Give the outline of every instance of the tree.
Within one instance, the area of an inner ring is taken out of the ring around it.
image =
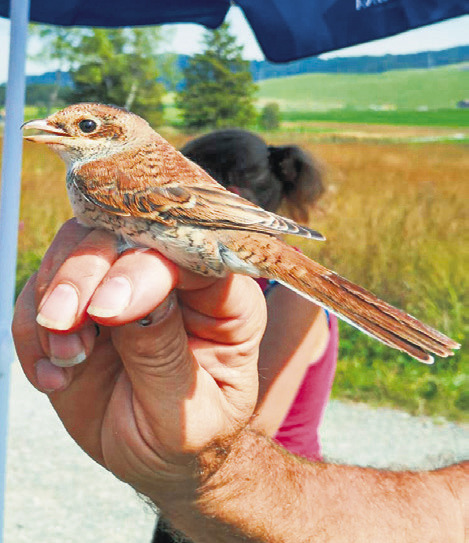
[[[38,52],[30,56],[33,60],[48,61],[56,65],[55,80],[55,84],[48,86],[48,95],[44,105],[49,110],[55,106],[60,99],[61,94],[63,98],[61,74],[65,71],[68,70],[73,63],[77,56],[77,52],[80,42],[87,30],[80,28],[74,28],[37,24],[31,24],[29,27],[29,33],[31,37],[35,37],[40,41],[41,45]]]
[[[44,109],[44,113],[47,115],[51,105],[51,96],[55,96],[56,102],[65,103],[66,96],[68,91],[67,87],[61,86],[59,87],[55,84],[38,84],[34,83],[28,85],[26,89],[26,99],[25,101],[28,106],[36,106]]]
[[[33,24],[32,33],[40,39],[42,46],[40,52],[42,57],[54,62],[59,66],[58,75],[64,70],[70,70],[74,86],[67,96],[68,102],[87,101],[94,101],[113,104],[125,107],[144,117],[153,124],[160,124],[162,117],[162,102],[163,86],[157,82],[158,73],[156,59],[157,52],[163,35],[160,29],[153,27],[114,29],[80,28],[74,29]],[[51,98],[51,105],[55,105],[61,81],[58,80],[56,89]]]
[[[228,24],[224,23],[217,30],[206,33],[204,38],[205,48],[203,53],[194,55],[184,71],[185,81],[185,87],[179,94],[177,103],[182,112],[184,124],[190,128],[218,128],[232,126],[245,127],[255,122],[256,114],[253,104],[253,95],[256,89],[249,67],[249,62],[242,58],[242,46],[237,45],[235,37],[230,34]]]
[[[274,130],[279,128],[280,122],[280,112],[278,103],[274,102],[269,102],[271,103],[266,104],[262,110],[259,120],[259,123],[262,129],[267,130]]]
[[[74,87],[69,96],[70,101],[93,101],[112,104],[124,107],[144,117],[154,126],[162,123],[162,104],[163,86],[157,82],[157,70],[155,56],[161,37],[157,28],[121,28],[119,29],[93,29],[81,39],[79,56],[76,62],[77,67],[71,71]]]
[[[167,52],[159,55],[156,59],[159,76],[160,81],[163,83],[167,91],[172,92],[176,92],[180,86],[183,79],[182,71],[179,65],[180,54]]]

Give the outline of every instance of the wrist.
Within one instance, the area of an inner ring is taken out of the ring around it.
[[[241,541],[269,541],[271,512],[278,509],[278,499],[285,484],[292,485],[297,488],[301,496],[301,482],[292,464],[292,458],[265,436],[249,427],[245,427],[241,432],[226,439],[215,441],[198,456],[196,467],[198,483],[193,494],[183,501],[173,500],[159,504],[162,516],[169,520],[175,531],[184,534],[193,541],[199,543],[229,543]],[[283,504],[283,515],[289,507],[295,508],[295,503]],[[259,472],[269,471],[267,481]]]
[[[446,485],[448,497],[447,509],[450,516],[449,521],[454,528],[454,532],[459,535],[461,541],[465,540],[465,531],[469,529],[469,462],[467,461],[459,464],[450,466],[433,472],[435,479],[442,479]]]
[[[167,525],[176,531],[194,536],[192,528],[197,526],[197,533],[205,533],[208,513],[202,504],[210,502],[218,491],[223,492],[227,478],[224,465],[232,453],[233,448],[239,449],[238,441],[245,443],[244,435],[248,430],[241,430],[229,436],[215,440],[197,455],[188,460],[184,470],[173,476],[167,473],[157,481],[153,480],[150,491],[144,493],[159,510]]]
[[[159,480],[150,492],[143,492],[158,509],[164,530],[176,535],[182,542],[186,536],[195,542],[205,542],[232,541],[220,535],[220,524],[217,514],[213,515],[211,509],[212,500],[232,500],[233,492],[229,475],[231,461],[231,457],[239,454],[237,449],[242,449],[250,438],[250,432],[247,428],[229,436],[215,440],[210,444],[187,464],[187,471],[185,476],[172,480],[166,476],[164,481]],[[228,530],[222,529],[222,535]]]

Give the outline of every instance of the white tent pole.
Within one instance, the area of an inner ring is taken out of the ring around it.
[[[25,96],[25,71],[27,32],[30,0],[10,0],[10,42],[9,67],[6,94],[6,113],[2,159],[0,209],[0,543],[3,543],[4,524],[6,464],[10,371],[14,353],[10,329],[13,312],[15,285],[17,241],[19,218],[19,207],[21,183],[22,137],[20,129],[23,119]]]

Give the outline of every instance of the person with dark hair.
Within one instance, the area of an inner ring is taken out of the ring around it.
[[[259,279],[259,283],[267,299],[268,313],[268,325],[262,342],[259,362],[260,386],[256,424],[291,452],[313,460],[321,459],[318,429],[330,393],[336,365],[338,345],[338,327],[336,318],[280,284]],[[243,129],[227,129],[212,132],[190,141],[181,149],[182,153],[202,167],[222,185],[266,209],[275,213],[282,204],[286,204],[290,215],[296,221],[307,222],[310,210],[324,192],[322,169],[314,158],[295,145],[269,146],[258,136]]]
[[[188,142],[181,150],[183,154],[202,167],[221,184],[269,211],[277,211],[281,203],[285,203],[292,220],[307,223],[311,208],[325,191],[322,178],[322,169],[318,162],[299,147],[293,145],[269,146],[258,136],[243,129],[227,129],[212,132]]]

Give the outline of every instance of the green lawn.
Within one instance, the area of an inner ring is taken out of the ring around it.
[[[469,72],[466,65],[454,65],[441,68],[424,70],[399,70],[376,74],[307,74],[267,80],[259,82],[259,90],[257,96],[261,104],[271,101],[277,101],[282,111],[293,110],[301,111],[312,110],[325,110],[337,108],[350,108],[367,109],[371,106],[391,106],[397,108],[416,110],[423,107],[431,109],[444,109],[455,108],[457,101],[469,98]]]
[[[282,113],[282,121],[286,121],[298,123],[311,121],[326,122],[360,123],[373,124],[400,125],[419,126],[464,127],[469,127],[469,109],[443,109],[424,111],[409,110],[381,111],[346,109],[334,109],[327,111],[299,111],[287,110]]]

